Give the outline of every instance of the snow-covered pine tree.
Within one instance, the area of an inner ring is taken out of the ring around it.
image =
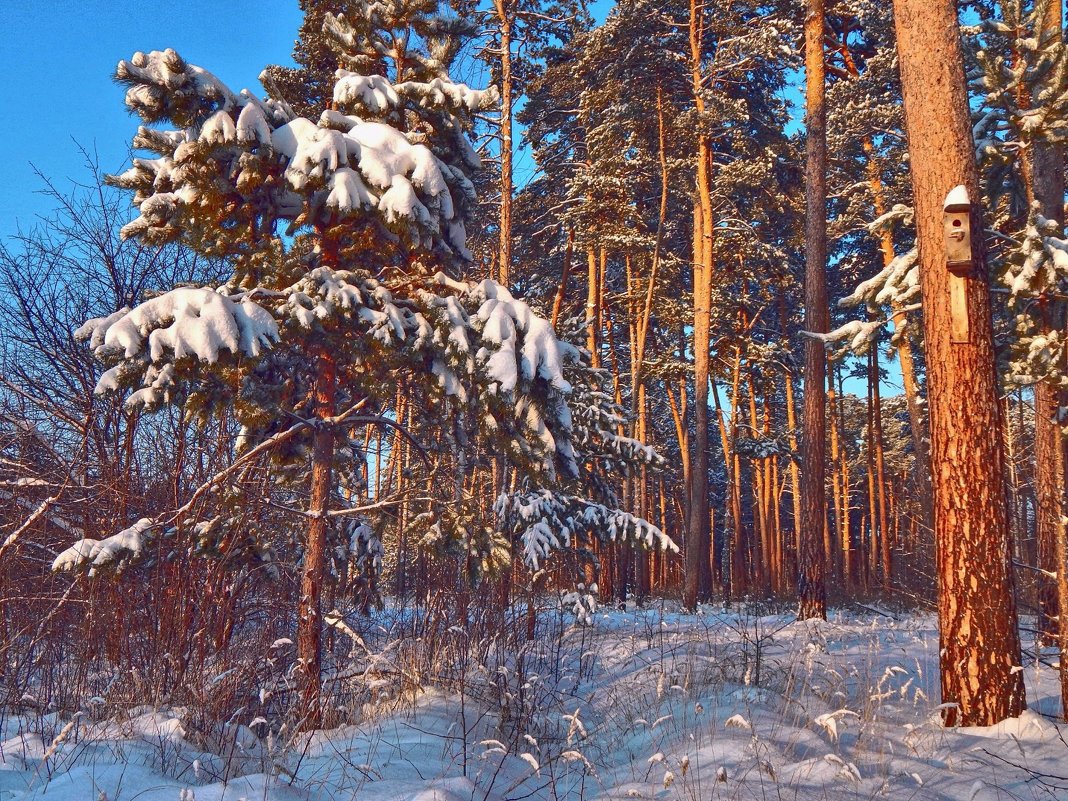
[[[203,550],[231,534],[242,507],[256,501],[240,495],[240,474],[260,468],[290,494],[284,511],[303,523],[301,594],[297,620],[299,684],[309,727],[320,721],[320,599],[330,538],[348,534],[360,572],[373,571],[379,547],[359,523],[369,500],[352,466],[364,458],[349,435],[365,425],[399,426],[390,412],[398,382],[417,401],[419,429],[454,432],[462,455],[464,437],[480,437],[501,448],[529,478],[544,487],[579,473],[564,370],[578,351],[557,339],[550,325],[496,283],[467,284],[456,279],[467,259],[465,222],[476,199],[469,176],[480,164],[466,137],[474,113],[495,104],[495,94],[451,82],[447,70],[456,45],[430,35],[450,28],[422,3],[407,4],[410,23],[429,26],[401,52],[378,47],[396,20],[381,18],[370,5],[356,26],[328,14],[325,25],[341,60],[331,108],[314,121],[297,115],[285,101],[234,92],[208,71],[186,62],[172,50],[136,54],[118,65],[117,78],[128,86],[126,104],[144,120],[133,147],[155,152],[112,180],[132,193],[140,214],[122,233],[153,245],[174,241],[231,262],[234,274],[222,287],[184,286],[85,324],[77,333],[109,365],[96,391],[133,387],[128,406],[150,410],[176,402],[190,415],[234,414],[241,428],[233,461],[172,512],[146,518],[103,540],[81,540],[56,559],[55,569],[92,569],[150,557],[149,542],[192,527]],[[643,537],[667,546],[658,530],[645,528]],[[252,538],[253,558],[272,559]]]
[[[235,273],[223,288],[183,287],[84,326],[80,331],[100,357],[117,362],[101,379],[99,390],[140,384],[128,403],[153,408],[172,399],[203,415],[232,407],[242,427],[239,464],[269,450],[276,459],[310,458],[310,491],[298,633],[303,689],[312,710],[318,695],[320,597],[330,511],[336,488],[334,464],[339,432],[380,418],[359,416],[359,410],[382,412],[389,399],[381,397],[390,377],[415,363],[430,395],[460,392],[458,345],[449,341],[455,325],[469,323],[455,301],[428,294],[434,271],[454,266],[466,258],[464,216],[473,199],[466,171],[477,168],[477,157],[460,143],[472,110],[493,103],[493,95],[451,83],[444,72],[429,82],[391,82],[379,75],[342,74],[334,91],[337,108],[315,122],[295,115],[284,102],[258,99],[251,92],[234,93],[208,72],[166,51],[141,54],[119,64],[118,78],[129,85],[126,102],[147,124],[172,122],[182,130],[141,127],[133,146],[155,150],[159,158],[139,160],[114,183],[133,192],[141,213],[122,233],[153,244],[179,240],[193,249],[230,259]],[[159,519],[86,551],[84,546],[56,560],[60,566],[89,562],[97,566],[114,554],[138,554],[142,537],[164,522]],[[385,121],[415,117],[423,106],[435,109],[435,119],[410,137]],[[395,298],[382,282],[399,274],[416,279],[405,288],[410,299]],[[166,523],[186,524],[185,509]],[[202,526],[202,533],[224,531],[226,526]]]
[[[947,724],[988,725],[1019,714],[1025,706],[1023,679],[1017,670],[1020,654],[1005,481],[1005,454],[999,431],[1003,423],[994,368],[995,354],[980,187],[956,5],[945,0],[894,0],[894,13],[914,197],[927,362],[939,593],[940,653],[942,691]],[[947,266],[944,225],[946,203],[957,198],[969,205],[972,229],[969,276],[954,280]],[[948,299],[951,281],[957,280],[967,312],[968,336],[951,337],[954,319]],[[977,431],[997,432],[993,437],[975,437]],[[980,611],[997,609],[996,616]]]

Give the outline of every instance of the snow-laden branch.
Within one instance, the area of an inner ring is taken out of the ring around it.
[[[594,538],[607,542],[627,542],[648,549],[678,552],[678,546],[658,527],[632,514],[582,498],[565,495],[543,489],[531,491],[500,495],[495,505],[499,524],[505,529],[518,536],[523,545],[523,558],[529,569],[537,571],[553,551],[572,547],[582,537]]]
[[[141,214],[122,229],[122,235],[160,242],[180,237],[192,222],[218,229],[217,207],[221,204],[248,226],[250,213],[264,218],[253,226],[268,231],[276,220],[286,220],[296,227],[361,217],[384,224],[419,247],[442,248],[461,260],[470,260],[462,212],[476,202],[475,190],[466,172],[482,166],[466,134],[471,115],[497,105],[497,89],[476,90],[440,75],[428,81],[406,81],[394,85],[386,77],[339,70],[333,93],[334,107],[315,121],[295,115],[284,102],[259,99],[247,89],[235,94],[210,72],[185,62],[173,50],[139,53],[118,65],[116,77],[130,87],[125,102],[148,123],[173,122],[180,128],[171,132],[142,126],[133,142],[135,148],[153,150],[159,157],[134,159],[132,168],[108,180],[135,193],[134,202]],[[452,147],[454,163],[446,163],[416,136],[401,131],[405,109],[425,109],[442,117],[441,126]],[[215,182],[204,182],[195,166],[207,160],[222,167]],[[283,181],[263,182],[263,177],[280,169]],[[232,204],[235,194],[246,202]]]

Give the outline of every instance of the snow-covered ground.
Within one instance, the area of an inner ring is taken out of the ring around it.
[[[1059,706],[1056,671],[1029,658],[1024,665],[1031,711],[991,729],[944,729],[940,723],[935,620],[930,616],[835,612],[828,623],[801,624],[784,614],[765,616],[709,608],[697,616],[656,609],[597,613],[594,626],[541,638],[519,658],[500,651],[492,664],[474,664],[448,692],[430,688],[411,699],[368,707],[361,724],[289,739],[241,712],[227,731],[211,740],[191,735],[180,710],[133,710],[122,722],[70,724],[53,716],[8,716],[0,733],[0,801],[98,801],[270,801],[374,799],[378,801],[494,801],[536,799],[821,799],[858,798],[999,800],[1068,798],[1068,744],[1053,717]]]

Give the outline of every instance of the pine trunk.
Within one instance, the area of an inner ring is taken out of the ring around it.
[[[792,513],[792,526],[794,541],[793,551],[796,555],[797,534],[801,515],[800,484],[800,472],[797,459],[793,458],[793,454],[799,454],[799,447],[797,433],[796,408],[794,393],[793,372],[786,368],[784,372],[785,392],[786,418],[788,432],[788,442],[792,455],[789,461],[789,471],[791,491]],[[784,334],[788,328],[788,321],[785,306],[785,295],[781,292],[779,296],[780,306],[780,327]]]
[[[325,562],[327,519],[332,485],[332,467],[334,448],[334,434],[332,429],[324,426],[316,431],[313,443],[310,491],[309,521],[306,538],[297,630],[297,644],[301,699],[305,713],[303,729],[317,729],[322,724],[321,690],[321,644],[322,622],[321,598]],[[319,421],[333,417],[336,386],[336,368],[332,357],[324,351],[316,357],[315,412]]]
[[[710,146],[707,137],[699,134],[695,159],[697,200],[694,217],[693,314],[694,394],[695,428],[691,461],[691,483],[689,495],[686,550],[687,572],[684,593],[684,607],[695,610],[698,601],[710,599],[712,586],[710,557],[711,543],[708,490],[708,413],[711,287],[713,270],[712,249],[713,226],[709,166]],[[689,36],[694,103],[698,112],[705,110],[702,65],[704,30],[704,7],[695,0],[690,1]]]
[[[600,350],[601,314],[600,297],[599,293],[600,285],[596,252],[593,245],[589,245],[587,251],[587,300],[586,304],[587,320],[587,349],[591,352],[592,366],[598,369],[601,365]]]
[[[501,45],[500,54],[501,90],[500,130],[501,136],[500,159],[500,199],[498,281],[507,288],[510,284],[511,244],[512,227],[511,222],[513,181],[512,170],[512,129],[513,95],[511,60],[512,9],[510,0],[495,0],[494,7],[498,19]]]
[[[560,280],[554,299],[551,315],[551,324],[555,330],[558,324],[567,290],[574,250],[574,231],[570,227],[567,232],[567,236]]]
[[[807,0],[805,24],[806,122],[805,329],[810,332],[825,333],[830,328],[826,292],[826,172],[824,28],[824,0]],[[825,523],[825,402],[826,356],[822,341],[809,337],[805,343],[805,355],[801,495],[801,522],[799,528],[799,575],[798,579],[799,619],[826,618],[825,559],[823,544]]]
[[[832,374],[828,383],[827,399],[830,410],[830,455],[832,479],[831,485],[835,522],[835,536],[840,554],[841,570],[837,574],[842,578],[842,589],[848,593],[851,586],[851,546],[848,527],[848,499],[843,487],[844,478],[838,468],[841,458],[840,434],[836,410],[838,402]],[[833,570],[834,562],[827,560],[828,569]]]
[[[948,273],[943,230],[943,200],[956,185],[964,185],[971,199],[980,199],[956,7],[950,0],[895,0],[894,6],[919,245],[930,409],[936,546],[938,558],[942,702],[957,705],[946,709],[946,724],[991,725],[1023,711],[1025,702],[1013,581],[1005,483],[1005,459],[999,434],[1004,423],[998,406],[990,301],[978,203],[973,208],[971,223],[974,271],[969,278],[956,278]],[[950,296],[950,280],[963,282],[968,334],[961,336],[960,319],[955,333]]]

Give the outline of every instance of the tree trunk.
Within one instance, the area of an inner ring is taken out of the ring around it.
[[[843,591],[848,593],[851,586],[851,545],[848,526],[848,487],[843,487],[843,481],[848,481],[848,477],[841,474],[838,468],[841,458],[841,438],[839,428],[837,409],[838,400],[833,375],[829,376],[827,398],[830,411],[830,451],[833,505],[835,517],[835,537],[840,554],[841,570],[834,574],[841,577]],[[835,563],[828,558],[827,562],[828,570],[833,570]]]
[[[980,199],[956,7],[950,0],[894,0],[894,7],[919,246],[930,409],[936,546],[938,557],[942,702],[957,705],[946,709],[945,719],[948,725],[991,725],[1023,711],[1025,702],[1013,580],[1004,478],[1005,463],[1000,434],[1004,422],[998,405],[989,292],[978,201],[971,212],[973,274],[961,279],[948,273],[943,224],[945,197],[955,186],[964,185],[970,198]],[[956,281],[964,301],[955,331],[950,299],[951,281]],[[959,324],[962,313],[967,315],[967,333]]]
[[[874,386],[872,379],[872,357],[876,350],[874,344],[868,354],[868,374],[866,408],[866,442],[865,453],[869,530],[867,555],[868,559],[868,576],[874,576],[878,563],[880,531],[878,527],[876,466],[875,461]]]
[[[750,548],[753,552],[752,563],[752,579],[755,586],[766,596],[770,591],[769,563],[771,551],[769,516],[765,505],[766,493],[766,470],[768,459],[765,457],[752,460],[752,509],[758,535],[753,538]],[[749,415],[749,426],[754,435],[760,430],[761,422],[758,417],[755,384],[750,365],[747,383]]]
[[[872,413],[875,454],[877,501],[882,569],[883,590],[888,591],[892,588],[893,575],[892,566],[893,539],[889,530],[886,485],[884,435],[882,420],[880,382],[880,371],[878,357],[878,350],[873,344],[872,353],[872,391],[873,409]]]
[[[507,288],[510,284],[511,244],[512,227],[511,220],[513,181],[512,170],[512,118],[513,110],[511,58],[511,40],[513,17],[512,0],[494,0],[494,7],[499,25],[501,45],[500,53],[501,89],[500,130],[501,135],[500,156],[500,198],[498,281]]]
[[[1038,508],[1036,524],[1040,567],[1058,575],[1056,583],[1039,574],[1039,633],[1045,643],[1060,642],[1062,709],[1068,720],[1068,627],[1056,625],[1054,617],[1061,621],[1068,619],[1068,586],[1066,582],[1065,541],[1068,536],[1063,520],[1065,512],[1066,445],[1058,418],[1058,407],[1068,406],[1068,398],[1052,380],[1040,382],[1035,388],[1035,477]],[[1064,214],[1063,209],[1065,187],[1063,154],[1060,145],[1036,140],[1033,150],[1033,177],[1034,193],[1043,216],[1058,223],[1058,237],[1063,233]],[[1061,2],[1048,2],[1045,7],[1040,38],[1043,43],[1062,37],[1063,14]],[[1042,301],[1042,333],[1064,331],[1066,314],[1063,300]],[[1068,368],[1063,357],[1058,366],[1063,376]]]
[[[794,394],[793,373],[789,368],[784,369],[786,414],[788,433],[788,443],[791,450],[791,457],[789,461],[789,471],[791,486],[792,516],[792,527],[794,535],[794,553],[797,553],[797,534],[801,517],[800,482],[800,472],[797,459],[793,456],[800,453],[797,434],[796,409]],[[780,324],[783,334],[788,330],[788,322],[785,307],[785,294],[780,292]]]
[[[693,314],[694,322],[693,332],[695,428],[691,461],[691,483],[689,495],[686,549],[687,571],[684,592],[684,607],[695,610],[698,601],[710,599],[712,586],[710,557],[711,543],[708,490],[708,413],[711,287],[713,270],[712,249],[713,230],[709,162],[710,147],[707,137],[699,134],[696,157],[696,183],[698,198],[694,216]],[[699,112],[704,111],[702,63],[704,8],[695,0],[690,1],[689,37],[691,52],[691,73],[695,106]]]
[[[601,317],[600,297],[599,293],[600,285],[595,247],[590,243],[587,250],[587,300],[586,304],[587,328],[587,349],[591,352],[592,366],[597,369],[601,366],[600,351]]]
[[[326,547],[327,516],[332,486],[332,466],[334,447],[334,431],[328,427],[322,427],[314,434],[311,471],[309,522],[305,547],[297,630],[297,642],[300,694],[305,713],[303,729],[316,729],[322,724],[321,691],[321,638],[322,620],[321,599]],[[333,416],[336,386],[336,366],[331,356],[324,350],[317,355],[315,394],[315,415],[321,421]]]
[[[824,0],[807,0],[805,24],[806,119],[805,329],[810,332],[825,333],[830,328],[826,291],[826,167],[824,28]],[[799,538],[798,619],[826,618],[825,562],[823,545],[825,522],[825,401],[826,357],[823,342],[812,337],[805,340],[804,404],[803,414],[801,496],[801,520],[798,533]]]

